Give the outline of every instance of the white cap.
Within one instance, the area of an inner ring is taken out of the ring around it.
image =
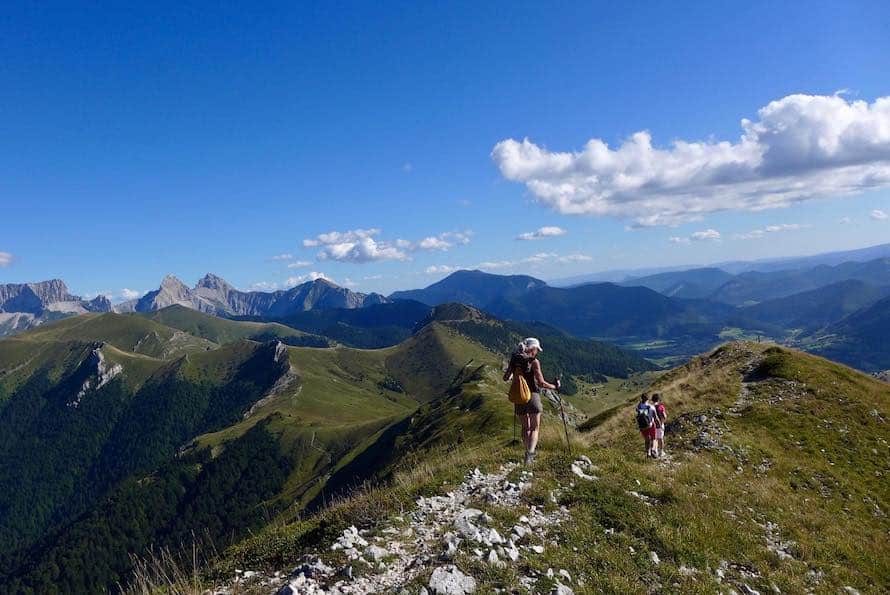
[[[535,347],[542,353],[543,349],[540,342],[537,338],[530,337],[525,339],[521,342],[524,351],[528,351]]]

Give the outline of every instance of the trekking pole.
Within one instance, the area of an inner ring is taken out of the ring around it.
[[[561,415],[564,426],[565,436],[568,450],[571,451],[571,447],[567,425],[567,422],[564,410],[563,403],[559,388],[557,388],[556,392],[560,408]],[[560,383],[561,379],[561,374],[556,377],[557,383]]]

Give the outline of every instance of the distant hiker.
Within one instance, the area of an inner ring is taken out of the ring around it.
[[[640,398],[640,402],[637,407],[635,413],[635,417],[639,429],[644,439],[646,455],[648,457],[655,457],[654,450],[654,445],[656,433],[655,419],[656,415],[656,410],[649,402],[648,394],[643,393]]]
[[[665,406],[661,401],[661,394],[654,394],[651,399],[653,405],[655,409],[655,439],[654,448],[655,456],[660,458],[664,453],[664,434],[667,418]]]
[[[535,338],[527,338],[521,342],[511,358],[503,377],[505,381],[513,380],[509,394],[510,399],[514,404],[514,411],[521,421],[523,442],[525,446],[525,464],[529,465],[534,461],[539,433],[541,415],[543,408],[539,390],[544,389],[558,390],[560,385],[559,379],[553,385],[544,379],[540,362],[535,357],[543,351],[539,340]]]

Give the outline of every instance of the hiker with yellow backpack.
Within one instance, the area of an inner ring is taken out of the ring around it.
[[[529,465],[534,461],[539,434],[540,422],[543,407],[540,394],[541,389],[560,390],[560,380],[553,384],[544,379],[540,362],[536,359],[538,354],[543,351],[539,340],[535,338],[527,338],[520,342],[518,348],[512,355],[504,376],[504,381],[512,381],[508,395],[510,402],[514,404],[515,415],[519,417],[522,429],[523,442],[525,446],[525,464]]]

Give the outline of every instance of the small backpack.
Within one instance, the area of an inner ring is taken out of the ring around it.
[[[508,400],[514,404],[525,404],[529,402],[531,398],[531,391],[520,367],[516,366],[514,369],[513,378],[508,394]]]
[[[636,418],[639,429],[647,429],[651,427],[653,422],[652,417],[651,410],[648,404],[642,403],[637,407],[636,414]]]

